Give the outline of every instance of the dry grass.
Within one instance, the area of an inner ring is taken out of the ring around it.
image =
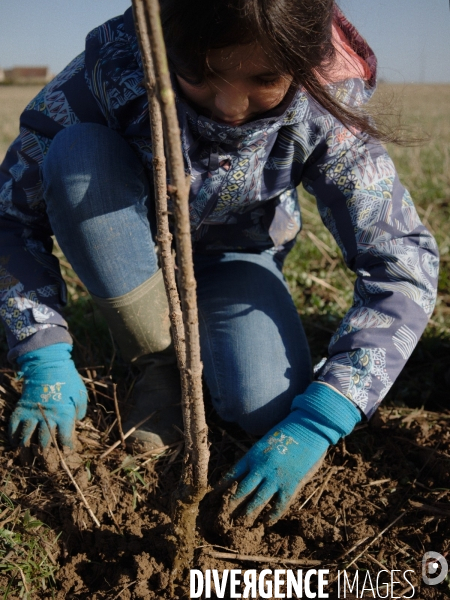
[[[0,156],[2,161],[5,154],[10,143],[15,139],[19,132],[19,118],[21,113],[30,100],[39,92],[41,86],[0,86]]]

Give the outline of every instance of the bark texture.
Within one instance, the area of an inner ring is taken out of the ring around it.
[[[195,528],[199,503],[208,490],[207,477],[209,454],[202,388],[202,365],[200,355],[196,285],[192,257],[192,249],[189,213],[189,181],[185,174],[178,121],[161,25],[158,0],[132,0],[138,38],[143,61],[146,86],[149,98],[149,107],[152,137],[154,183],[156,200],[158,235],[164,279],[169,301],[174,342],[181,374],[183,398],[182,403],[185,432],[185,452],[183,472],[178,495],[174,503],[172,540],[175,549],[173,553],[173,580],[181,580],[184,571],[192,560],[195,542]],[[171,246],[172,237],[169,228],[167,202],[167,190],[171,195],[174,207],[175,227],[181,309],[177,290]],[[164,148],[166,152],[170,185],[166,181],[166,165]]]

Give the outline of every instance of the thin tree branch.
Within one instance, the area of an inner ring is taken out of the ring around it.
[[[180,578],[192,559],[194,550],[193,543],[199,503],[207,491],[207,478],[209,454],[203,397],[196,287],[193,264],[189,204],[189,184],[185,174],[180,132],[160,19],[158,0],[132,0],[137,34],[144,68],[150,114],[157,213],[158,239],[161,245],[162,266],[170,308],[175,347],[181,372],[182,404],[184,427],[185,452],[182,475],[174,505],[172,524],[172,532],[175,545],[173,549],[172,590],[175,578]],[[174,208],[177,255],[182,313],[183,333],[179,321],[179,307],[173,270],[167,212],[167,190],[171,195]],[[170,181],[171,186],[166,186],[165,176],[164,145],[167,153]]]
[[[352,561],[345,566],[345,570],[349,568],[360,558],[364,555],[369,548],[379,539],[394,525],[406,514],[406,512],[402,512],[385,528],[358,554]],[[335,579],[334,581],[338,578]]]
[[[164,281],[169,305],[173,339],[180,372],[184,373],[186,360],[185,351],[185,334],[180,301],[175,276],[175,267],[172,252],[172,234],[170,233],[167,204],[166,160],[164,150],[164,142],[161,111],[159,102],[156,95],[156,83],[153,62],[150,47],[148,27],[144,7],[143,0],[133,0],[133,7],[135,14],[135,22],[144,70],[144,78],[149,104],[149,113],[152,139],[153,171],[157,224],[157,239],[159,246]]]
[[[206,551],[207,555],[215,558],[219,558],[231,561],[237,561],[235,560],[252,562],[273,563],[282,563],[294,565],[315,566],[323,565],[322,561],[306,559],[292,559],[281,557],[269,557],[258,555],[233,554],[228,552]]]
[[[51,439],[59,456],[62,465],[64,469],[68,475],[74,486],[76,490],[80,496],[87,510],[97,527],[101,527],[100,523],[90,507],[88,502],[78,485],[63,457],[48,421],[44,411],[42,405],[38,403],[38,407],[46,424],[48,428]]]
[[[120,440],[122,445],[122,448],[125,449],[126,448],[126,444],[122,427],[121,417],[118,404],[117,393],[117,384],[113,383],[113,396],[117,422],[119,433]]]
[[[155,412],[148,415],[131,428],[123,435],[123,439],[125,440],[141,426],[155,414]],[[102,459],[104,458],[120,445],[122,440],[119,439],[103,453],[101,454],[99,458]]]
[[[170,190],[174,206],[177,253],[180,277],[180,291],[186,342],[186,374],[188,395],[183,401],[183,411],[186,419],[190,424],[186,439],[185,451],[192,456],[191,463],[185,471],[185,482],[189,494],[203,496],[207,487],[207,471],[209,455],[206,422],[204,410],[202,384],[202,365],[200,355],[200,342],[199,338],[196,287],[192,257],[192,248],[188,198],[189,192],[188,181],[185,174],[179,126],[160,18],[158,0],[143,0],[150,43],[151,55],[153,60],[158,98],[160,103],[164,137],[167,154],[171,185]],[[188,470],[193,470],[192,474],[188,476]]]

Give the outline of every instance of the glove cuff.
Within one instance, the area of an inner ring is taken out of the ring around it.
[[[349,434],[361,420],[361,413],[352,403],[341,394],[328,386],[314,381],[308,387],[304,393],[294,398],[291,408],[291,415],[287,418],[292,422],[302,423],[310,429],[325,436],[332,443],[336,443],[342,437]]]
[[[16,361],[21,369],[21,371],[25,371],[28,369],[40,366],[44,366],[45,364],[63,361],[71,360],[71,355],[72,345],[67,343],[58,343],[36,349],[17,357]]]

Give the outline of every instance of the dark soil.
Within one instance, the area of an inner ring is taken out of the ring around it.
[[[414,598],[438,599],[450,597],[449,583],[426,587],[421,580],[421,562],[424,552],[432,550],[446,556],[450,549],[450,411],[433,412],[420,409],[386,407],[379,410],[373,420],[331,449],[321,469],[303,489],[286,516],[272,527],[264,526],[264,515],[251,527],[243,527],[237,519],[224,517],[221,498],[210,494],[201,505],[194,569],[297,569],[303,567],[286,564],[285,559],[315,560],[329,572],[330,581],[351,562],[350,571],[369,572],[376,575],[382,568],[415,571],[408,574],[415,588]],[[44,455],[34,445],[27,449],[13,449],[5,441],[0,448],[0,491],[60,535],[57,545],[59,554],[53,557],[59,565],[56,587],[32,597],[85,600],[142,599],[187,597],[180,587],[171,597],[168,586],[170,563],[165,537],[170,524],[170,500],[180,476],[181,448],[172,448],[158,458],[139,455],[132,457],[119,448],[102,461],[99,456],[115,439],[116,432],[111,380],[93,371],[88,376],[94,380],[88,417],[78,425],[77,451],[66,454],[66,460],[102,527],[96,527],[64,471],[54,450]],[[236,428],[225,425],[209,410],[208,418],[211,445],[210,482],[212,487],[254,441]],[[3,433],[20,390],[11,371],[3,370],[0,391],[0,423]],[[228,551],[279,558],[278,564],[213,558],[209,551]],[[411,588],[406,584],[395,587],[394,596],[411,595]],[[375,537],[401,515],[399,519],[366,550]],[[335,583],[327,588],[331,598],[338,598]],[[5,589],[8,578],[0,576],[0,590]],[[126,396],[126,390],[119,390],[119,398]]]

